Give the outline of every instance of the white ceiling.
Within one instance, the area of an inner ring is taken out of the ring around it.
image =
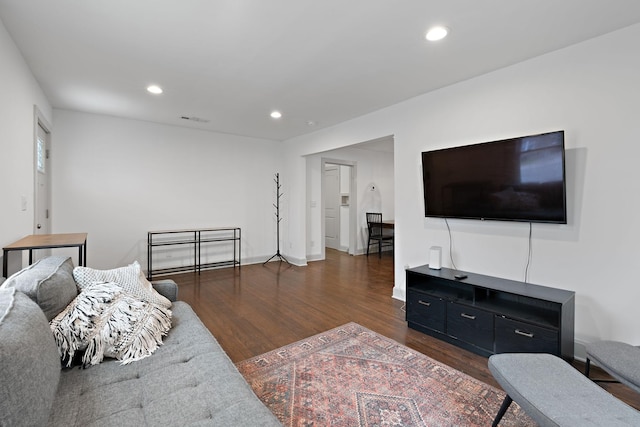
[[[327,127],[433,90],[640,22],[640,0],[217,0],[0,0],[0,17],[54,107],[277,140],[282,140]],[[442,23],[451,29],[450,37],[434,44],[423,39],[428,27]],[[149,95],[144,88],[153,82],[162,86],[166,92],[158,96]],[[272,109],[279,109],[284,115],[278,122],[268,116]],[[206,119],[207,123],[182,120],[181,115]]]

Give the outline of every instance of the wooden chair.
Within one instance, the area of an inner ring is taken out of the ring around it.
[[[390,247],[394,247],[394,238],[393,231],[383,228],[382,219],[382,213],[377,213],[367,212],[366,215],[368,231],[367,255],[368,257],[372,243],[378,245],[378,254],[380,259],[383,246]]]

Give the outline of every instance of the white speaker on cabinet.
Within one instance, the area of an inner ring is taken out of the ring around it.
[[[441,269],[441,260],[442,248],[438,246],[433,246],[430,248],[429,257],[429,261],[428,265],[430,269],[434,269],[438,270]]]

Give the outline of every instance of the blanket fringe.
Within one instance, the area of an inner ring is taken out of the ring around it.
[[[171,327],[171,310],[155,304],[142,301],[124,291],[115,283],[96,283],[88,287],[61,313],[49,323],[64,365],[68,367],[72,365],[76,352],[84,350],[81,366],[86,367],[100,363],[104,357],[114,357],[120,360],[122,364],[127,364],[151,355],[162,343],[162,337],[166,335]]]

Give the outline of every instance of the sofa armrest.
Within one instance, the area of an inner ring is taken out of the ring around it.
[[[162,295],[168,299],[172,302],[177,301],[178,293],[178,286],[173,280],[169,279],[162,279],[164,280],[151,281],[152,285],[155,290]]]

